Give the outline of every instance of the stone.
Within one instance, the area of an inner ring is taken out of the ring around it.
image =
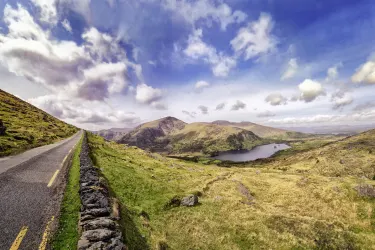
[[[115,250],[124,250],[126,249],[124,244],[122,243],[120,239],[111,239],[111,240],[108,246],[108,249]]]
[[[85,238],[82,237],[78,242],[77,247],[78,250],[83,250],[87,249],[90,245],[91,244],[90,241]]]
[[[116,229],[116,223],[112,220],[108,218],[102,217],[82,223],[82,226],[85,231],[89,230],[93,230],[103,228],[114,230]]]
[[[340,164],[344,164],[344,160],[340,159]]]
[[[98,229],[94,230],[90,230],[83,232],[82,237],[90,241],[96,242],[101,241],[105,241],[115,236],[116,236],[116,232],[108,229]]]
[[[107,208],[97,208],[93,209],[86,210],[80,214],[82,215],[80,216],[91,215],[96,217],[107,216],[111,213],[109,213],[109,209]]]
[[[102,250],[109,249],[107,244],[101,241],[99,242],[97,242],[91,245],[87,250]]]
[[[0,118],[0,136],[1,136],[5,135],[6,129],[5,125],[4,125],[2,120]]]
[[[190,195],[185,197],[181,200],[181,204],[182,206],[186,206],[190,207],[194,206],[198,204],[198,196],[194,195]]]
[[[375,187],[373,185],[367,184],[360,184],[360,185],[355,187],[355,188],[357,191],[359,196],[364,197],[366,197],[375,198]]]
[[[120,204],[118,200],[119,199],[113,198],[112,201],[112,218],[116,219],[114,220],[119,220],[120,218]]]

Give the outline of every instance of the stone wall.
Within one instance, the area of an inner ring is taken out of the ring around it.
[[[91,249],[89,250],[104,249],[119,250],[126,249],[122,240],[122,234],[118,223],[119,217],[118,209],[113,209],[114,205],[109,195],[108,189],[103,178],[100,177],[97,168],[95,168],[89,154],[89,147],[87,141],[87,136],[85,132],[80,157],[80,188],[81,208],[79,224],[81,235],[78,245],[78,250]]]

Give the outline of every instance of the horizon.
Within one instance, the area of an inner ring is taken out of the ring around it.
[[[276,128],[323,126],[371,126],[375,119],[375,44],[375,32],[367,32],[375,29],[375,6],[370,0],[326,1],[302,1],[293,0],[277,1],[161,0],[122,1],[116,0],[74,2],[70,0],[20,0],[0,3],[0,78],[0,88],[26,101],[64,121],[84,129],[93,130],[134,127],[142,123],[170,116],[190,123],[223,120],[235,122],[247,121]]]

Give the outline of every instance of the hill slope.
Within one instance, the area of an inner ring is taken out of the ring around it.
[[[43,111],[20,99],[0,89],[0,118],[3,122],[6,128],[6,131],[4,135],[0,135],[0,156],[8,155],[21,152],[28,149],[35,147],[52,143],[59,140],[70,136],[79,130],[75,127],[59,120]]]
[[[255,134],[260,137],[267,138],[283,139],[300,138],[308,136],[307,134],[276,128],[265,126],[250,122],[231,122],[222,120],[218,120],[211,123],[219,125],[235,127],[245,129],[251,131]]]
[[[185,153],[197,153],[201,152],[207,154],[213,154],[219,151],[235,150],[240,149],[249,149],[264,142],[260,138],[250,131],[239,128],[218,125],[206,123],[195,123],[189,124],[172,117],[168,117],[143,124],[139,126],[119,140],[120,143],[136,146],[140,148],[158,152],[163,152],[172,154]]]
[[[272,162],[266,167],[270,168],[293,173],[311,173],[333,177],[337,177],[351,175],[371,179],[375,179],[375,130],[371,130],[360,134],[346,138],[340,141],[330,143],[322,147],[304,152],[286,156],[287,152],[281,152],[274,162]]]

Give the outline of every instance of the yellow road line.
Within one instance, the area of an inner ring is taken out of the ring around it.
[[[22,241],[25,236],[27,232],[28,228],[27,226],[23,226],[20,231],[18,235],[14,241],[11,247],[10,246],[10,250],[17,250],[22,242]]]
[[[51,187],[59,172],[59,170],[56,170],[56,171],[50,180],[47,186],[47,187]]]
[[[50,227],[52,223],[53,222],[55,217],[53,215],[50,220],[48,222],[46,226],[45,230],[43,234],[42,240],[39,246],[39,250],[45,250],[47,245],[49,233],[50,233]]]

